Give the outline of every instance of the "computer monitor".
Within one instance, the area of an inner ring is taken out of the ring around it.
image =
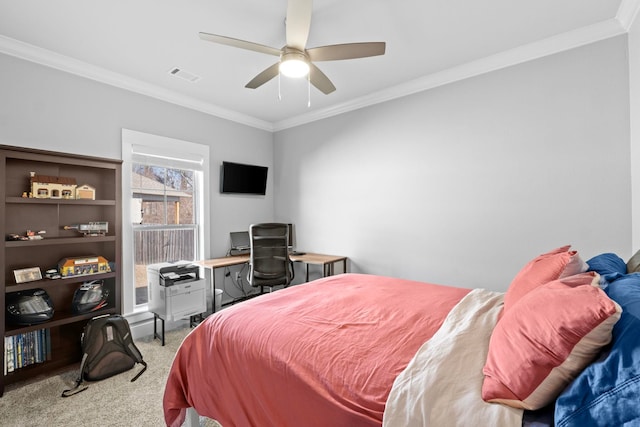
[[[235,252],[242,252],[250,250],[250,236],[248,231],[239,231],[235,232],[230,232],[231,250]],[[288,226],[288,240],[287,245],[289,250],[293,250],[294,246],[294,228],[293,224],[289,223]]]
[[[288,246],[289,250],[293,250],[294,246],[294,229],[293,224],[289,223],[288,226]]]
[[[250,239],[248,231],[240,231],[238,232],[230,232],[231,246],[231,250],[240,252],[241,251],[250,251]]]

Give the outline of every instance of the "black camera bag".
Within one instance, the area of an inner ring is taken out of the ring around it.
[[[85,390],[87,387],[79,389],[83,381],[98,381],[132,369],[136,363],[142,364],[144,368],[131,379],[132,383],[146,370],[147,365],[138,349],[133,342],[129,325],[126,319],[120,315],[103,315],[91,319],[85,327],[82,335],[81,342],[83,355],[79,375],[74,388],[63,391],[62,397],[67,397]]]

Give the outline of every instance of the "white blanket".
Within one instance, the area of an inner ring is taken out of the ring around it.
[[[422,346],[404,371],[396,378],[386,404],[383,420],[383,427],[413,427],[432,426],[437,427],[478,425],[500,427],[521,426],[523,410],[484,402],[480,396],[483,378],[482,370],[486,360],[490,338],[503,302],[503,294],[476,288],[462,299],[451,311],[442,326],[431,339]]]

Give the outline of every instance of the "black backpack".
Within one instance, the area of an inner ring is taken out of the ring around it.
[[[98,381],[132,369],[136,363],[142,364],[144,368],[132,378],[131,382],[135,381],[146,370],[147,365],[138,349],[134,344],[128,322],[122,315],[103,315],[91,319],[85,327],[81,339],[81,343],[83,355],[79,375],[74,388],[63,391],[62,397],[67,397],[87,389],[87,387],[79,388],[83,381]]]

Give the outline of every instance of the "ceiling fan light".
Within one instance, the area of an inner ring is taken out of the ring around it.
[[[298,54],[284,54],[279,66],[279,72],[288,77],[297,78],[303,77],[308,75],[310,69],[309,64],[307,60],[304,55]]]

